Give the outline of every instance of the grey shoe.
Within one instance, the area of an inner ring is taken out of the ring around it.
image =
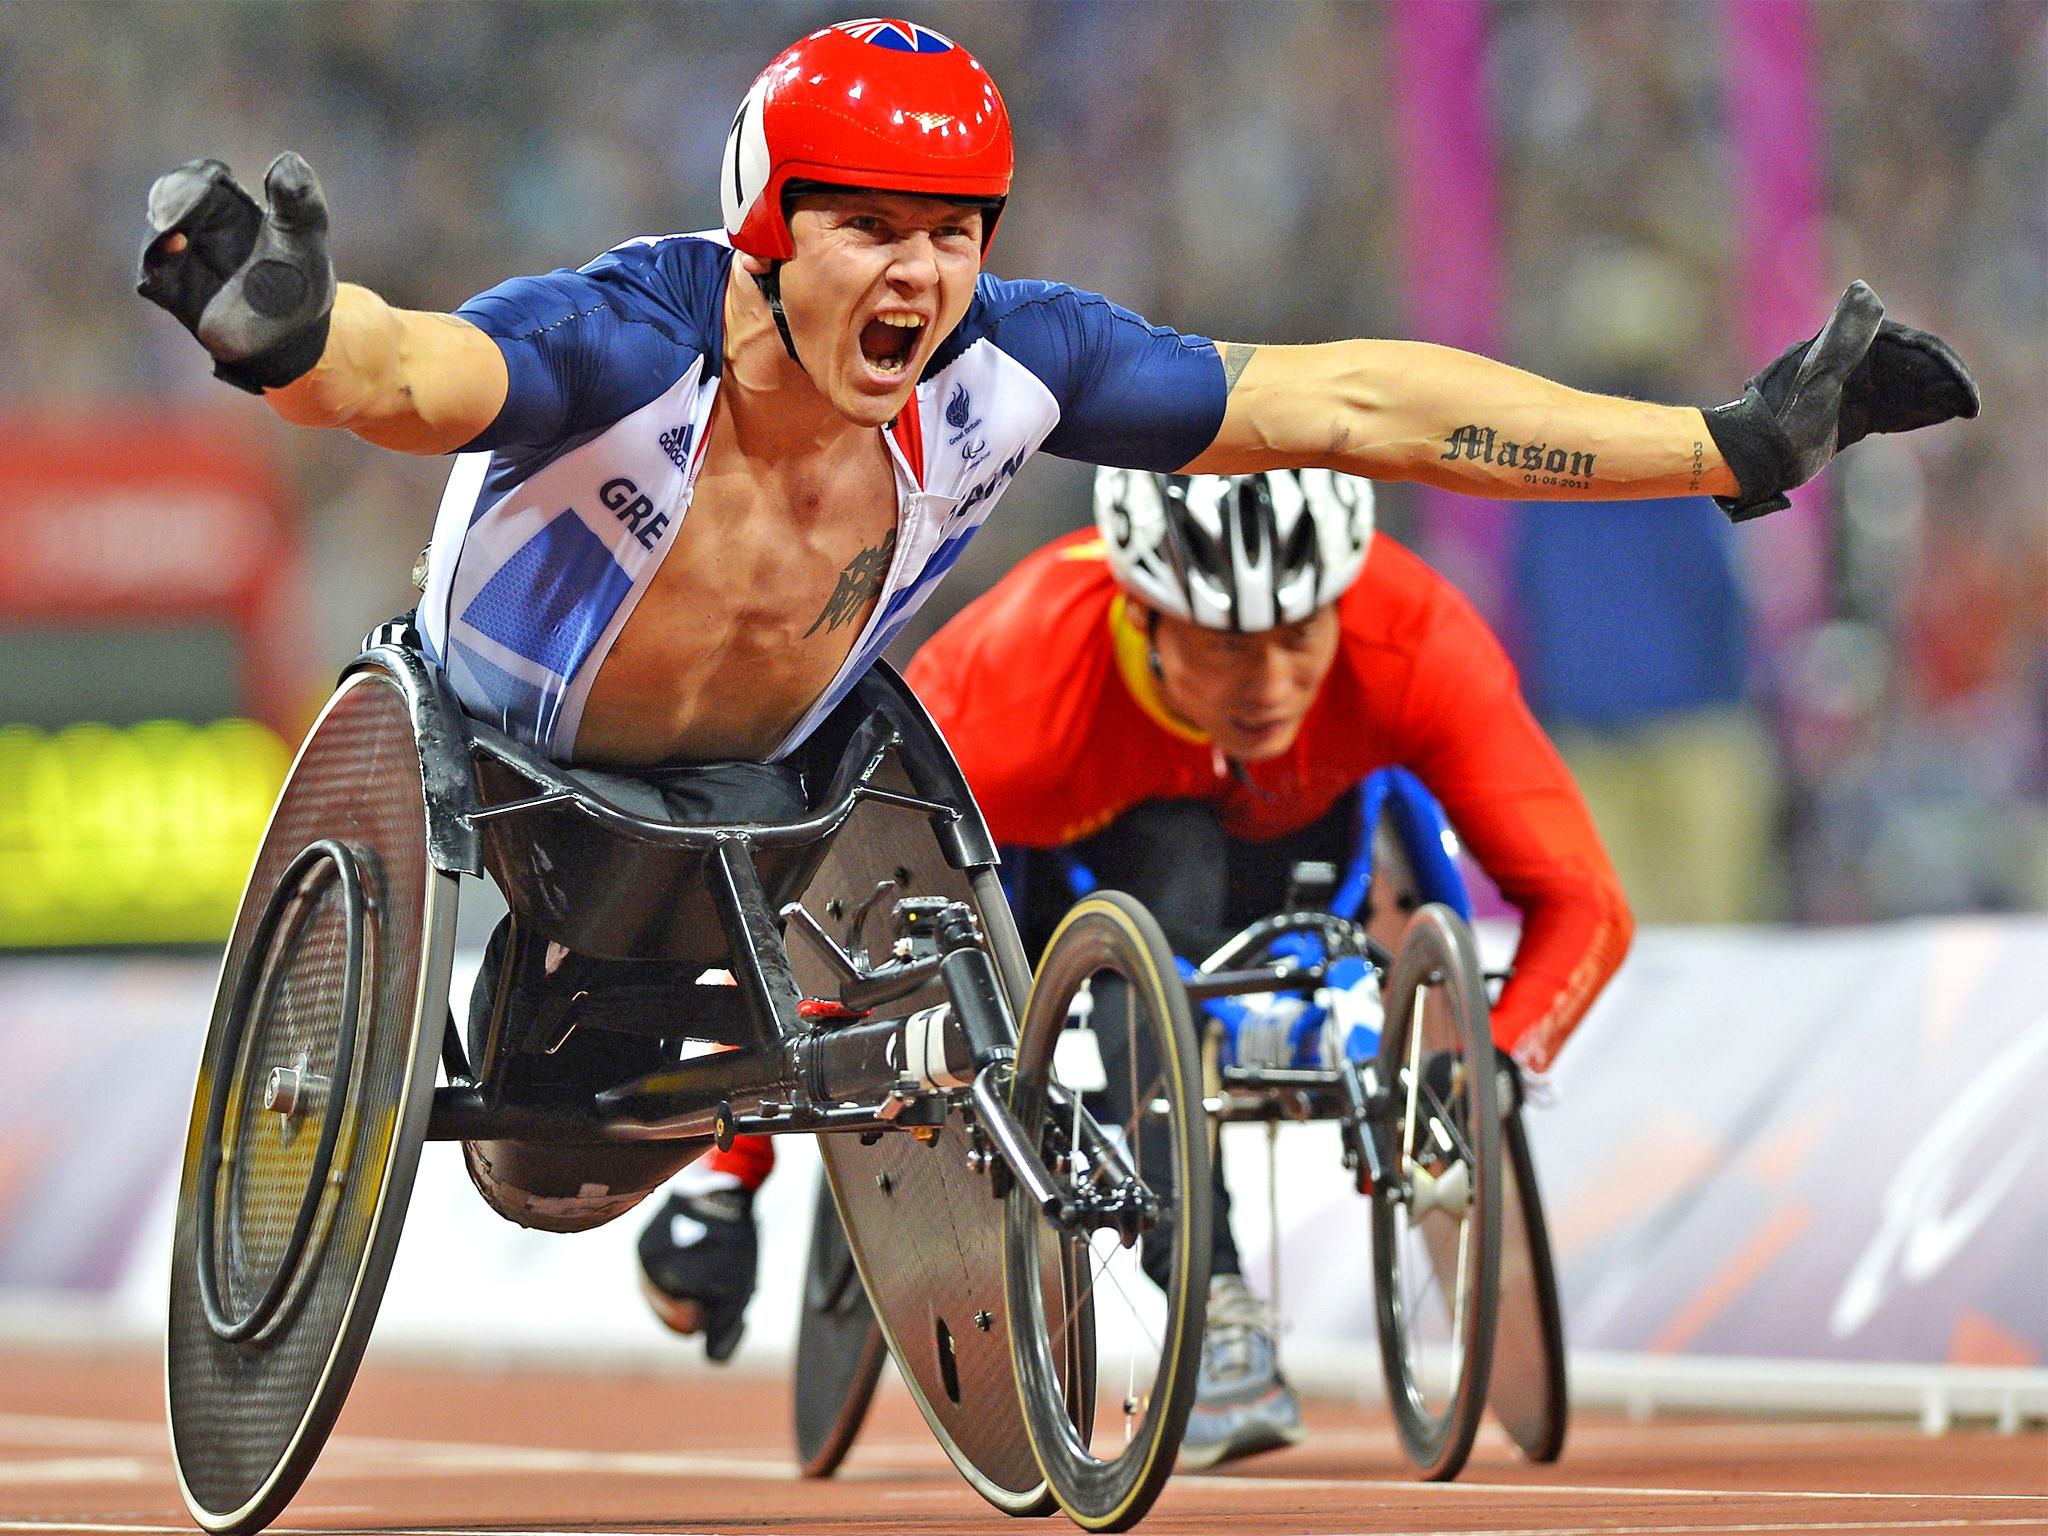
[[[1190,1469],[1208,1468],[1230,1460],[1301,1442],[1304,1436],[1298,1399],[1279,1372],[1273,1315],[1236,1275],[1218,1275],[1211,1278],[1207,1302],[1205,1334],[1196,1397],[1180,1450],[1179,1466]]]

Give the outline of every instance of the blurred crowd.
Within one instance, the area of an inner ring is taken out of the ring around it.
[[[1848,276],[1868,276],[1898,315],[1946,335],[1977,370],[1987,406],[1980,422],[1866,446],[1835,475],[1828,611],[1785,635],[1754,633],[1750,617],[1773,572],[1707,508],[1673,508],[1680,544],[1639,540],[1645,517],[1517,512],[1521,611],[1501,619],[1538,704],[1582,772],[1645,920],[1791,917],[1840,922],[1923,912],[2048,907],[2048,507],[2038,444],[2048,420],[2048,6],[2040,0],[1843,0],[1810,8],[1822,98],[1827,301]],[[581,262],[626,237],[716,224],[715,169],[735,102],[774,50],[842,9],[810,3],[703,4],[338,0],[5,1],[0,18],[0,351],[11,405],[133,411],[198,404],[254,421],[300,505],[317,655],[339,656],[368,625],[403,606],[445,467],[277,427],[214,383],[184,333],[132,294],[144,191],[156,173],[192,155],[222,157],[252,182],[278,149],[300,149],[326,181],[341,272],[408,306],[448,309],[505,275]],[[1180,328],[1260,343],[1414,333],[1402,258],[1389,6],[1359,3],[926,3],[914,14],[974,47],[1005,90],[1021,160],[992,269],[1073,281]],[[1510,360],[1575,383],[1709,405],[1760,364],[1740,336],[1719,7],[1704,0],[1502,0],[1487,13],[1504,289],[1499,335]],[[1043,461],[1023,478],[933,610],[936,623],[1028,549],[1086,517],[1086,470]],[[1394,489],[1383,498],[1385,527],[1429,554],[1424,506]],[[1673,805],[1703,806],[1691,841],[1675,838]],[[1644,624],[1645,593],[1668,596],[1675,616]]]

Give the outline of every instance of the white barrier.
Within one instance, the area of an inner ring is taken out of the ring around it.
[[[1684,930],[1646,933],[1529,1118],[1564,1280],[1576,1402],[1626,1408],[1902,1412],[1937,1427],[1960,1416],[2016,1425],[2048,1414],[2048,1077],[2048,917],[1921,922],[1854,931]],[[175,1166],[213,966],[107,960],[0,963],[0,1047],[17,1072],[0,1083],[0,1143],[33,1149],[0,1192],[0,1338],[103,1341],[152,1337],[160,1328]],[[429,1144],[376,1335],[378,1352],[582,1362],[604,1369],[703,1369],[701,1349],[665,1334],[636,1294],[635,1218],[573,1237],[524,1232],[494,1217],[471,1190],[454,1146]],[[1366,1210],[1343,1176],[1329,1127],[1287,1127],[1276,1142],[1285,1359],[1305,1388],[1342,1393],[1377,1391]],[[785,1368],[817,1161],[806,1141],[789,1137],[762,1201],[762,1280],[740,1357],[744,1368]],[[1233,1126],[1225,1139],[1240,1246],[1255,1286],[1265,1287],[1272,1245],[1262,1130]],[[119,1165],[98,1183],[75,1175],[109,1156],[106,1114],[117,1109]]]

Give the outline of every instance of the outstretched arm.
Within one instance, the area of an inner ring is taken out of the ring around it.
[[[1223,343],[1226,377],[1233,380],[1218,436],[1186,471],[1234,474],[1308,465],[1329,467],[1373,479],[1416,481],[1472,495],[1521,498],[1634,498],[1682,494],[1734,495],[1737,485],[1699,410],[1587,394],[1481,356],[1427,343],[1360,340],[1305,346],[1257,347]]]
[[[1786,491],[1813,478],[1834,454],[1873,432],[1899,432],[1978,414],[1979,398],[1969,370],[1940,337],[1889,321],[1874,291],[1852,282],[1816,337],[1792,347],[1748,381],[1740,399],[1706,411],[1586,394],[1473,354],[1417,342],[1353,341],[1302,347],[1222,346],[1229,397],[1218,436],[1186,467],[1190,472],[1239,473],[1286,467],[1326,466],[1373,478],[1413,480],[1473,495],[1585,499],[1710,493],[1737,520],[1785,507]]]
[[[284,419],[304,425],[347,428],[374,444],[431,455],[462,447],[492,423],[508,398],[508,369],[497,345],[478,328],[454,316],[399,310],[365,287],[335,284],[328,248],[329,214],[317,178],[301,157],[279,155],[266,174],[262,207],[218,160],[191,161],[158,179],[148,198],[153,235],[143,252],[139,292],[173,314],[207,348],[222,379],[263,397]]]
[[[448,314],[397,309],[366,287],[339,285],[327,342],[314,369],[289,384],[264,391],[265,400],[283,419],[300,425],[346,429],[374,444],[405,452],[433,455],[452,451],[471,441],[495,420],[508,394],[508,371],[498,344],[470,322]]]

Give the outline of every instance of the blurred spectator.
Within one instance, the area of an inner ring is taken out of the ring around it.
[[[1698,499],[1564,505],[1523,508],[1515,566],[1524,691],[1577,777],[1639,920],[1648,923],[1758,921],[1779,911],[1773,852],[1781,792],[1771,742],[1751,701],[1749,617],[1735,568],[1733,530],[1712,502]]]

